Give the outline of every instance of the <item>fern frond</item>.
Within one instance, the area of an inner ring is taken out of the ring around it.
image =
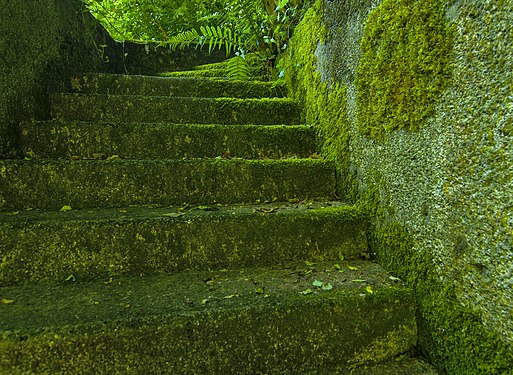
[[[223,28],[219,25],[215,26],[200,26],[201,40],[200,44],[204,45],[208,43],[209,47],[209,54],[216,47],[220,49],[224,46],[226,50],[227,54],[229,54],[233,51],[240,50],[241,48],[241,37],[236,32],[232,32],[231,28]]]
[[[246,60],[240,56],[236,56],[228,60],[226,69],[227,75],[230,80],[235,80],[244,81],[250,79],[252,75],[251,70]]]
[[[177,48],[183,49],[193,44],[199,45],[201,41],[199,33],[194,29],[190,30],[187,30],[176,35],[169,37],[163,44],[169,45],[174,51]]]

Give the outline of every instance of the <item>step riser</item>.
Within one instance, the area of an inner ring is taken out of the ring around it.
[[[192,313],[174,318],[162,318],[149,321],[141,327],[107,325],[103,328],[89,334],[65,333],[58,335],[51,333],[23,341],[15,340],[4,340],[0,363],[10,374],[17,374],[30,369],[36,373],[87,373],[94,369],[95,374],[140,374],[144,373],[161,374],[264,374],[305,373],[305,369],[329,367],[336,364],[349,366],[359,361],[359,353],[387,351],[390,357],[406,351],[415,344],[414,302],[411,295],[401,290],[389,290],[362,297],[357,294],[340,295],[336,298],[304,298],[296,303],[289,301],[264,308],[247,308],[228,311],[211,311],[201,314]],[[393,339],[389,336],[392,331]]]
[[[177,272],[190,268],[201,269],[280,264],[292,260],[337,260],[341,254],[349,260],[368,255],[365,220],[359,219],[349,219],[339,214],[312,210],[302,214],[255,214],[232,216],[228,213],[220,218],[210,214],[200,218],[187,215],[177,218],[161,217],[157,219],[139,220],[135,219],[86,222],[77,221],[18,225],[0,224],[0,258],[4,259],[1,266],[0,285],[8,285],[43,279],[62,281],[72,274],[80,280],[131,274],[135,275],[168,272]]]
[[[289,99],[242,99],[220,98],[215,99],[201,98],[180,98],[129,96],[101,95],[66,94],[57,94],[51,96],[52,117],[75,121],[157,122],[212,124],[240,124],[269,125],[279,124],[292,125],[301,123],[299,106]]]
[[[79,161],[71,162],[17,161],[0,161],[0,211],[13,211],[27,209],[58,209],[65,205],[70,205],[74,208],[103,207],[112,207],[153,204],[160,205],[230,203],[237,203],[263,201],[284,201],[295,198],[333,197],[335,190],[335,172],[332,164],[322,161],[304,160],[262,161],[223,160],[215,161]]]
[[[22,124],[21,148],[27,155],[48,158],[92,158],[95,154],[108,156],[117,155],[124,159],[153,159],[212,158],[223,156],[253,159],[263,158],[308,157],[316,151],[315,131],[307,126],[267,126],[189,125],[145,124],[100,124],[73,122],[64,123],[57,121],[51,122],[34,122]]]
[[[285,91],[284,87],[275,87],[271,82],[239,82],[203,79],[163,77],[135,76],[98,74],[90,74],[82,76],[78,76],[72,79],[72,90],[78,93],[101,94],[132,95],[167,96],[188,97],[212,97],[253,98],[282,97]]]

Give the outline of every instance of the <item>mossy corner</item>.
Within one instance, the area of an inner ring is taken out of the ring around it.
[[[346,87],[339,83],[325,83],[321,78],[321,73],[316,70],[316,51],[319,45],[329,36],[322,20],[323,8],[323,1],[317,1],[305,14],[302,21],[295,30],[288,53],[284,55],[278,64],[279,69],[283,70],[290,96],[302,103],[303,112],[302,116],[305,123],[314,127],[318,135],[318,141],[322,155],[325,159],[336,162],[339,175],[339,188],[343,193],[347,193],[349,170],[349,123],[347,115]]]
[[[513,353],[500,337],[483,326],[480,316],[470,308],[459,303],[453,283],[441,281],[434,268],[433,256],[426,251],[420,251],[416,248],[414,238],[407,225],[388,220],[394,210],[390,205],[383,179],[375,178],[376,183],[361,196],[357,204],[361,212],[365,212],[372,218],[368,237],[371,252],[383,267],[406,282],[414,289],[418,306],[417,316],[418,332],[418,348],[420,353],[428,358],[433,365],[442,373],[458,375],[505,374],[512,374]]]

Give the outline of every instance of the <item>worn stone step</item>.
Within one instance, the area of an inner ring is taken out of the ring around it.
[[[315,154],[316,146],[315,132],[312,127],[301,125],[274,125],[270,126],[260,125],[215,125],[193,124],[139,123],[94,123],[74,121],[54,121],[21,123],[20,147],[27,157],[59,158],[104,158],[114,155],[128,159],[170,159],[220,157],[235,157],[252,159],[267,158],[309,157]]]
[[[75,208],[94,207],[116,207],[134,204],[153,204],[162,206],[187,203],[194,204],[229,203],[264,201],[284,201],[295,198],[334,197],[336,187],[336,178],[334,164],[323,160],[304,159],[255,160],[230,159],[152,160],[65,160],[33,159],[29,160],[0,160],[0,211],[11,211],[28,209],[50,209],[70,205]]]
[[[80,93],[85,93],[127,95],[176,96],[181,97],[217,97],[250,98],[283,97],[286,91],[282,84],[274,82],[264,82],[254,81],[242,82],[184,77],[166,77],[131,75],[99,74],[85,74],[72,78],[72,91]]]
[[[0,213],[0,286],[44,279],[64,280],[71,275],[80,280],[117,276],[124,274],[147,274],[163,272],[176,272],[189,268],[203,269],[239,266],[279,264],[291,260],[315,260],[338,259],[342,256],[348,259],[369,257],[366,239],[366,218],[357,208],[338,202],[311,202],[307,204],[280,203],[243,206],[203,206],[162,208],[130,207],[119,209],[74,210],[66,212],[55,211],[49,212],[30,211],[14,213]]]
[[[95,121],[142,122],[198,123],[205,124],[240,124],[273,125],[278,124],[293,125],[301,123],[299,106],[292,100],[287,98],[255,99],[215,98],[195,98],[152,96],[131,96],[123,95],[62,93],[51,95],[51,112],[53,118],[60,118],[68,120]]]
[[[45,373],[146,374],[264,374],[305,373],[306,369],[348,365],[356,366],[393,357],[410,349],[416,342],[415,303],[413,293],[400,281],[394,280],[378,265],[363,260],[307,266],[303,263],[279,267],[187,272],[143,278],[109,278],[87,284],[70,279],[67,284],[42,283],[0,288],[0,294],[5,302],[0,310],[0,372],[10,374]]]

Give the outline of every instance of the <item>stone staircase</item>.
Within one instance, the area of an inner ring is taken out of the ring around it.
[[[281,97],[283,89],[270,82],[235,82],[205,77],[202,68],[173,77],[156,77],[86,74],[72,79],[72,92],[50,95],[52,120],[22,123],[20,144],[27,158],[0,162],[0,374],[433,374],[430,366],[406,355],[416,344],[415,301],[410,289],[370,260],[366,239],[366,218],[357,208],[337,199],[335,166],[318,156],[313,128],[300,124],[300,108],[289,99]]]

